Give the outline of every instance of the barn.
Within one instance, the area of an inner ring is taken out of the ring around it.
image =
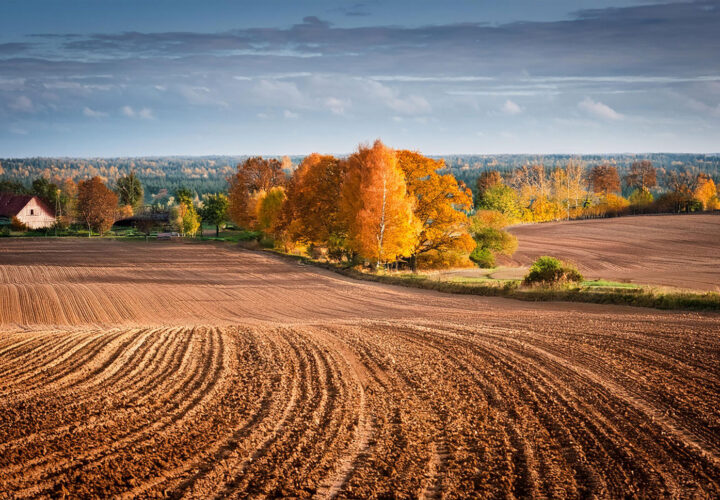
[[[49,227],[55,223],[55,218],[54,211],[48,207],[46,203],[36,196],[30,195],[21,195],[10,193],[0,193],[0,225],[10,223],[13,217],[17,217],[20,221],[30,228],[35,229]]]

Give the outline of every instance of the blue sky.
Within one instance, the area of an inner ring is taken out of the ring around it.
[[[305,154],[313,151],[347,153],[359,143],[380,137],[391,146],[416,149],[429,154],[490,153],[720,152],[720,1],[661,3],[629,0],[559,1],[554,2],[475,0],[368,2],[319,1],[129,0],[5,0],[0,3],[0,156],[99,156],[235,154]]]

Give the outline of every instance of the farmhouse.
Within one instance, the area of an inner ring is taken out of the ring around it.
[[[55,218],[54,211],[47,206],[41,199],[36,196],[30,195],[19,195],[11,193],[0,193],[0,225],[5,224],[9,224],[14,216],[28,227],[32,229],[42,228],[52,226],[55,222]]]

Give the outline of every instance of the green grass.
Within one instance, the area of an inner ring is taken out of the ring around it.
[[[584,287],[595,288],[611,288],[632,289],[636,289],[641,288],[639,284],[620,282],[616,282],[598,279],[598,280],[583,281],[580,285]]]
[[[600,280],[584,282],[580,284],[568,284],[552,286],[523,286],[521,280],[503,280],[488,278],[465,278],[461,281],[432,279],[425,275],[406,273],[372,273],[362,271],[338,264],[316,261],[304,256],[290,255],[273,250],[266,250],[285,258],[328,269],[352,278],[395,285],[433,290],[450,293],[486,296],[496,296],[528,301],[560,301],[623,305],[654,308],[711,311],[720,311],[720,294],[716,292],[701,292],[671,291],[633,284]]]

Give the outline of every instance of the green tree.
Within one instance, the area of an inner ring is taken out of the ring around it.
[[[120,205],[127,205],[136,210],[142,207],[144,200],[144,193],[141,181],[137,177],[134,172],[130,172],[127,176],[121,177],[117,181],[117,186],[116,191],[118,195]]]
[[[201,213],[202,219],[207,222],[216,226],[216,237],[219,237],[220,226],[225,224],[228,216],[228,211],[229,201],[227,196],[221,193],[206,195]]]
[[[59,201],[59,191],[58,186],[47,179],[43,177],[36,179],[32,181],[32,194],[42,199],[51,207],[54,209]]]
[[[633,191],[630,195],[628,199],[631,205],[639,207],[645,207],[651,204],[654,200],[652,193],[646,188],[638,188]]]
[[[180,204],[184,203],[191,206],[193,205],[194,193],[193,191],[185,187],[179,187],[175,192],[175,197],[176,203]]]
[[[503,230],[508,223],[508,217],[498,211],[484,210],[478,212],[471,218],[470,225],[470,233],[473,237],[476,243],[476,247],[470,255],[470,259],[480,267],[487,268],[495,267],[495,255],[500,254],[511,256],[517,248],[518,244],[516,237]]]
[[[515,190],[508,186],[503,184],[496,184],[486,190],[483,196],[479,199],[478,208],[485,210],[494,210],[500,212],[508,217],[512,221],[517,220],[521,218],[521,210],[517,194]]]

